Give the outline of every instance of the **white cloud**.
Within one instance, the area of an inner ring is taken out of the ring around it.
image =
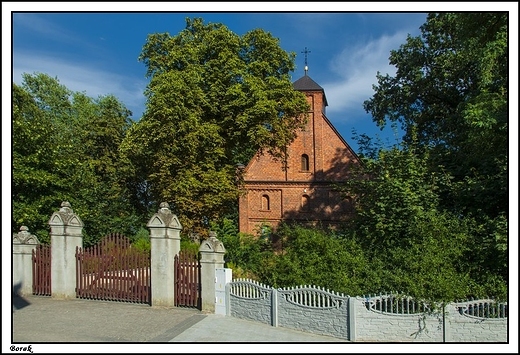
[[[20,27],[28,30],[32,33],[37,36],[41,36],[58,41],[69,42],[69,43],[77,41],[77,38],[71,35],[67,29],[60,27],[56,25],[52,22],[47,20],[43,17],[35,14],[29,13],[13,13],[13,24]]]
[[[147,84],[145,80],[141,80],[127,75],[122,75],[98,69],[91,65],[74,62],[68,62],[63,59],[44,54],[28,53],[23,53],[17,52],[13,57],[13,82],[20,84],[22,81],[22,73],[32,74],[36,72],[45,73],[52,77],[57,77],[60,83],[73,91],[85,92],[89,96],[95,98],[99,96],[111,94],[118,98],[128,108],[133,112],[134,119],[139,119],[144,111],[145,98],[143,92]]]
[[[385,35],[377,39],[361,45],[345,47],[341,53],[333,58],[330,63],[330,70],[335,73],[336,80],[332,82],[328,82],[322,84],[326,92],[330,112],[337,112],[346,110],[363,111],[362,106],[362,102],[370,98],[373,94],[372,85],[377,83],[376,75],[378,71],[384,75],[387,73],[391,75],[395,75],[395,67],[389,65],[389,57],[391,49],[396,49],[405,42],[407,33],[405,32],[398,32],[391,36]]]
[[[24,30],[30,34],[28,35],[36,39],[42,39],[51,43],[58,43],[65,47],[69,48],[69,52],[73,48],[78,48],[78,50],[89,50],[95,53],[100,53],[104,50],[103,47],[93,42],[84,40],[81,34],[75,32],[69,28],[57,25],[55,22],[47,20],[43,15],[38,15],[31,13],[15,13],[13,16],[13,26],[15,26],[15,33],[19,31],[23,32]]]

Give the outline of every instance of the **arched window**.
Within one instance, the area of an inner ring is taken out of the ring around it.
[[[306,212],[310,211],[310,199],[308,195],[303,195],[301,201],[301,209]]]
[[[262,198],[262,207],[261,205],[262,210],[270,210],[270,203],[269,196],[267,195],[263,195]]]
[[[308,155],[304,154],[301,157],[301,171],[309,171],[309,159]]]

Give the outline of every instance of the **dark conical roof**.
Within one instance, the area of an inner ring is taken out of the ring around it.
[[[309,77],[309,76],[305,75],[293,83],[294,90],[295,89],[301,91],[324,91],[322,87]]]
[[[325,96],[324,89],[312,79],[307,75],[305,75],[299,79],[294,82],[293,85],[294,89],[300,91],[319,91],[323,92],[325,106],[327,106],[327,101]]]

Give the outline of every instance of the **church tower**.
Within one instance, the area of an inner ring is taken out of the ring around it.
[[[359,159],[352,149],[336,130],[325,114],[327,103],[324,89],[308,76],[306,64],[305,75],[293,83],[294,89],[304,93],[310,106],[307,123],[304,129],[298,132],[295,140],[287,149],[287,169],[283,169],[283,164],[267,154],[257,154],[244,169],[243,174],[245,192],[239,201],[239,232],[257,234],[264,225],[275,229],[282,221],[294,221],[305,224],[337,225],[347,220],[353,214],[353,207],[350,200],[341,197],[339,192],[334,189],[334,183],[344,181],[349,178],[349,171],[353,164],[359,164]]]

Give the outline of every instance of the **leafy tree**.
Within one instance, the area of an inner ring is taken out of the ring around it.
[[[453,179],[439,191],[442,205],[457,214],[496,217],[505,215],[508,208],[507,186],[508,82],[508,13],[495,13],[451,13],[429,14],[426,22],[421,28],[422,36],[409,38],[398,50],[391,51],[390,63],[398,68],[395,76],[377,74],[378,81],[373,97],[365,102],[365,109],[372,114],[375,122],[382,127],[388,122],[400,122],[405,132],[404,140],[408,142],[416,141],[419,148],[430,149],[430,170],[445,170]]]
[[[271,244],[269,240],[265,238],[259,238],[253,235],[238,232],[237,224],[232,219],[224,218],[218,223],[214,221],[211,224],[211,229],[217,233],[217,237],[223,244],[226,250],[225,257],[225,263],[226,267],[233,269],[233,274],[235,278],[247,278],[259,280],[259,275],[268,263],[267,261],[273,256],[273,252]]]
[[[85,221],[84,236],[86,246],[93,243],[106,233],[119,231],[129,235],[137,232],[139,223],[131,203],[130,192],[125,186],[123,177],[127,174],[126,166],[120,158],[119,147],[130,123],[129,118],[130,112],[113,96],[103,96],[96,99],[89,98],[83,93],[73,92],[46,74],[38,73],[32,75],[24,74],[22,86],[13,84],[13,215],[12,230],[16,231],[24,224],[44,242],[49,240],[47,223],[52,213],[58,209],[62,201],[67,200],[72,204],[74,211]]]
[[[12,181],[13,206],[12,223],[13,232],[18,231],[22,224],[28,226],[30,230],[44,241],[48,240],[47,231],[47,222],[54,209],[60,206],[61,201],[59,195],[66,189],[67,172],[78,163],[72,155],[70,137],[62,139],[67,133],[65,122],[60,116],[68,110],[69,104],[67,99],[70,92],[51,78],[44,75],[39,75],[39,79],[25,74],[23,87],[13,84],[13,94]]]
[[[130,130],[123,145],[124,152],[138,170],[138,174],[144,182],[142,192],[152,202],[168,201],[179,215],[186,231],[204,232],[211,220],[220,218],[233,210],[238,194],[236,179],[236,164],[248,161],[258,149],[264,149],[280,158],[284,157],[284,148],[294,139],[297,129],[303,127],[308,106],[302,93],[294,90],[288,73],[294,69],[294,53],[288,54],[281,49],[278,40],[258,28],[240,37],[221,24],[204,24],[202,19],[187,19],[186,29],[174,36],[164,32],[149,35],[139,58],[146,66],[150,81],[146,90],[147,101],[145,115]]]
[[[75,93],[72,100],[75,107],[75,114],[79,117],[75,130],[78,143],[77,152],[86,159],[87,165],[86,169],[92,176],[90,188],[78,190],[80,198],[76,197],[76,209],[83,212],[81,216],[85,222],[94,222],[94,226],[89,225],[88,231],[94,241],[106,233],[117,231],[129,236],[136,234],[146,221],[148,214],[142,213],[138,214],[132,188],[128,187],[126,182],[132,178],[134,173],[131,166],[121,155],[119,149],[122,142],[131,123],[130,117],[131,113],[118,99],[111,95],[103,96],[93,100],[80,93]],[[90,186],[84,183],[85,188]]]
[[[421,37],[411,37],[397,50],[391,51],[390,62],[398,68],[395,76],[377,74],[378,82],[373,97],[365,102],[365,109],[372,114],[375,122],[382,127],[388,122],[400,122],[405,132],[404,140],[420,155],[427,153],[425,163],[432,176],[445,176],[436,184],[437,210],[447,210],[468,225],[469,242],[472,247],[465,255],[472,279],[481,285],[491,278],[497,289],[503,288],[507,275],[508,151],[507,147],[508,137],[508,17],[507,13],[434,13],[428,15],[427,21],[421,28]]]
[[[430,171],[428,153],[419,154],[406,143],[401,146],[370,153],[371,158],[363,158],[363,166],[355,177],[344,184],[345,193],[356,197],[356,214],[345,232],[347,239],[351,238],[359,243],[368,259],[375,265],[373,269],[378,281],[370,286],[374,292],[396,290],[428,301],[451,301],[456,298],[491,296],[506,297],[507,279],[503,273],[504,261],[497,248],[477,244],[486,232],[479,229],[479,224],[473,217],[458,215],[441,208],[438,195],[439,188],[449,179],[449,175]],[[500,228],[494,232],[501,235]]]

